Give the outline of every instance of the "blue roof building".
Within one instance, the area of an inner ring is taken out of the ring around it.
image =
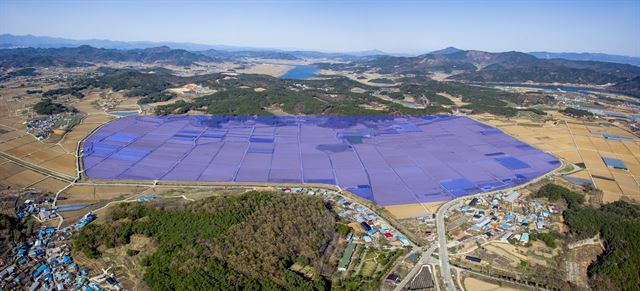
[[[604,157],[603,156],[603,160],[607,166],[615,169],[626,170],[628,170],[627,166],[625,164],[622,160],[614,158]]]

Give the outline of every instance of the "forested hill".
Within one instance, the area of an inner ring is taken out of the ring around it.
[[[334,270],[325,254],[332,240],[337,239],[336,226],[336,216],[325,204],[321,198],[294,194],[254,191],[238,196],[227,196],[215,197],[180,206],[171,205],[168,209],[161,204],[153,206],[140,204],[122,204],[111,210],[105,223],[90,225],[83,229],[74,244],[74,249],[93,259],[102,255],[99,250],[128,244],[132,234],[149,236],[158,242],[158,249],[151,255],[142,259],[141,264],[145,267],[144,280],[152,290],[324,290],[330,288],[328,281],[320,275],[325,268]],[[294,263],[312,268],[316,275],[309,278],[288,269]]]
[[[226,51],[222,50],[208,49],[210,50],[198,51],[197,53],[214,58],[223,59],[228,59],[232,60],[242,58],[252,58],[271,59],[292,60],[296,60],[301,59],[293,55],[286,52],[275,51],[267,50],[256,50],[234,51]]]
[[[182,77],[158,69],[151,73],[135,70],[111,69],[105,68],[97,70],[102,74],[81,80],[75,85],[84,88],[96,88],[109,89],[122,92],[125,96],[136,97],[145,97],[138,102],[142,104],[170,100],[175,96],[167,93],[166,89],[182,86],[189,83],[196,83],[218,92],[212,94],[201,96],[188,101],[179,100],[170,104],[155,106],[157,115],[184,114],[192,110],[214,115],[250,116],[255,115],[273,115],[274,108],[290,114],[319,115],[370,116],[391,115],[395,116],[408,115],[412,116],[451,112],[457,107],[450,99],[438,94],[444,93],[460,97],[466,104],[459,107],[479,113],[488,113],[506,116],[516,116],[517,110],[508,103],[520,104],[527,106],[543,102],[539,95],[515,94],[496,89],[469,85],[455,82],[422,81],[418,84],[399,85],[382,90],[377,87],[369,86],[341,76],[328,76],[320,80],[294,80],[280,79],[265,75],[240,74],[232,77],[221,73]],[[427,105],[421,108],[410,108],[393,101],[380,99],[372,94],[380,94],[398,100],[408,96]],[[354,89],[362,90],[355,93]],[[251,88],[264,88],[257,90]]]
[[[581,53],[564,52],[562,53],[541,51],[539,52],[529,52],[529,54],[533,55],[541,59],[557,59],[559,58],[569,60],[592,61],[596,61],[609,62],[629,64],[640,66],[640,57],[636,57],[620,55],[616,55],[600,53],[589,53],[585,52]]]
[[[369,60],[344,64],[322,64],[322,68],[346,69],[360,72],[369,71],[376,71],[381,73],[420,74],[426,74],[434,72],[443,72],[456,74],[450,79],[480,82],[524,82],[528,81],[550,83],[554,82],[584,84],[604,84],[626,82],[640,75],[640,67],[626,64],[592,61],[578,61],[562,59],[539,59],[532,55],[515,51],[509,52],[494,53],[472,50],[450,50],[450,53],[431,53],[414,57],[402,57],[384,56]]]
[[[542,187],[535,195],[547,198],[552,201],[564,200],[568,208],[564,213],[564,220],[570,232],[570,236],[575,240],[587,239],[599,234],[605,246],[605,250],[588,268],[589,282],[593,290],[637,290],[640,286],[640,274],[638,266],[640,266],[640,206],[621,201],[606,204],[599,208],[595,208],[584,205],[584,196],[561,186],[553,184],[549,184]]]
[[[588,268],[590,283],[594,290],[638,290],[640,286],[640,206],[621,201],[617,201],[603,206],[597,209],[591,208],[578,208],[568,210],[565,214],[565,220],[572,234],[581,239],[592,237],[599,233],[605,245],[605,252],[594,262]]]
[[[109,62],[129,62],[158,63],[180,65],[189,65],[195,62],[215,62],[215,58],[179,49],[171,49],[165,46],[153,48],[125,50],[96,48],[86,45],[68,48],[32,48],[0,49],[0,69],[15,67],[47,67],[58,66],[71,67],[92,65],[92,63]]]

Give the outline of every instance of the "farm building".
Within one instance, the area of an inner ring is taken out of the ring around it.
[[[627,166],[625,164],[622,160],[614,158],[604,157],[603,156],[603,160],[607,166],[615,169],[626,170],[628,170]]]

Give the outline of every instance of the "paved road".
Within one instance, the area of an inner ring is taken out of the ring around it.
[[[441,271],[443,278],[444,286],[445,290],[456,290],[455,285],[452,279],[450,267],[449,262],[449,258],[447,246],[446,230],[445,219],[445,215],[448,211],[450,207],[458,203],[463,200],[459,198],[450,201],[441,206],[438,210],[436,214],[436,223],[438,238],[438,247]]]
[[[506,192],[523,188],[528,186],[556,173],[556,172],[561,170],[565,167],[565,163],[563,161],[559,167],[542,176],[541,176],[526,183],[508,189],[504,189],[497,191],[482,193],[460,197],[449,201],[442,205],[438,210],[436,214],[436,223],[438,238],[438,243],[439,255],[442,277],[443,275],[444,286],[445,290],[457,290],[456,286],[451,275],[451,268],[449,262],[449,256],[447,246],[446,227],[444,219],[445,219],[445,214],[449,212],[450,208],[461,203],[465,200],[474,197],[482,197],[492,195],[501,192]]]
[[[446,214],[452,206],[456,205],[469,198],[485,196],[494,194],[498,192],[520,189],[547,177],[564,168],[564,161],[558,168],[546,174],[524,184],[508,189],[460,197],[447,202],[439,208],[436,214],[436,222],[438,237],[438,244],[431,247],[427,252],[423,252],[417,265],[421,265],[427,263],[436,247],[438,247],[441,270],[443,278],[445,290],[457,290],[456,286],[451,275],[451,268],[449,262],[449,256],[447,248],[446,228],[444,219]],[[47,175],[69,183],[66,188],[72,185],[88,185],[97,186],[101,185],[108,186],[138,186],[163,187],[206,188],[213,188],[222,186],[232,188],[244,188],[258,186],[258,185],[213,185],[209,186],[181,185],[173,185],[170,183],[163,185],[157,185],[157,181],[149,186],[144,183],[123,183],[109,182],[105,183],[83,182],[79,182],[79,177],[73,177],[48,169],[39,166],[0,151],[0,157],[7,159],[15,163],[39,173]],[[412,272],[403,281],[407,280],[402,287],[413,277],[419,268],[413,267]],[[330,189],[335,191],[333,184],[332,187],[327,187],[324,189]],[[310,187],[320,188],[324,188],[316,185]],[[338,192],[339,196],[346,197]],[[79,145],[77,151],[79,152],[80,149]],[[401,233],[397,228],[397,233]],[[416,246],[412,243],[416,251]],[[63,224],[61,219],[60,224]],[[266,185],[259,185],[264,187]],[[78,158],[78,164],[80,159]]]
[[[394,291],[399,291],[403,289],[411,280],[414,277],[424,264],[429,264],[430,260],[433,253],[437,247],[437,244],[433,244],[428,250],[423,252],[422,249],[415,247],[411,253],[420,253],[421,255],[419,260],[401,282],[396,285],[396,288],[394,288]]]

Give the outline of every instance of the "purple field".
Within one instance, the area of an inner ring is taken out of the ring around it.
[[[342,188],[384,206],[449,200],[461,196],[515,186],[540,176],[559,166],[560,162],[552,156],[517,140],[494,128],[465,117],[439,116],[411,117],[228,117],[194,116],[164,117],[122,117],[105,125],[85,140],[83,147],[83,163],[86,175],[91,178],[111,179],[233,182],[319,183],[338,185]]]

